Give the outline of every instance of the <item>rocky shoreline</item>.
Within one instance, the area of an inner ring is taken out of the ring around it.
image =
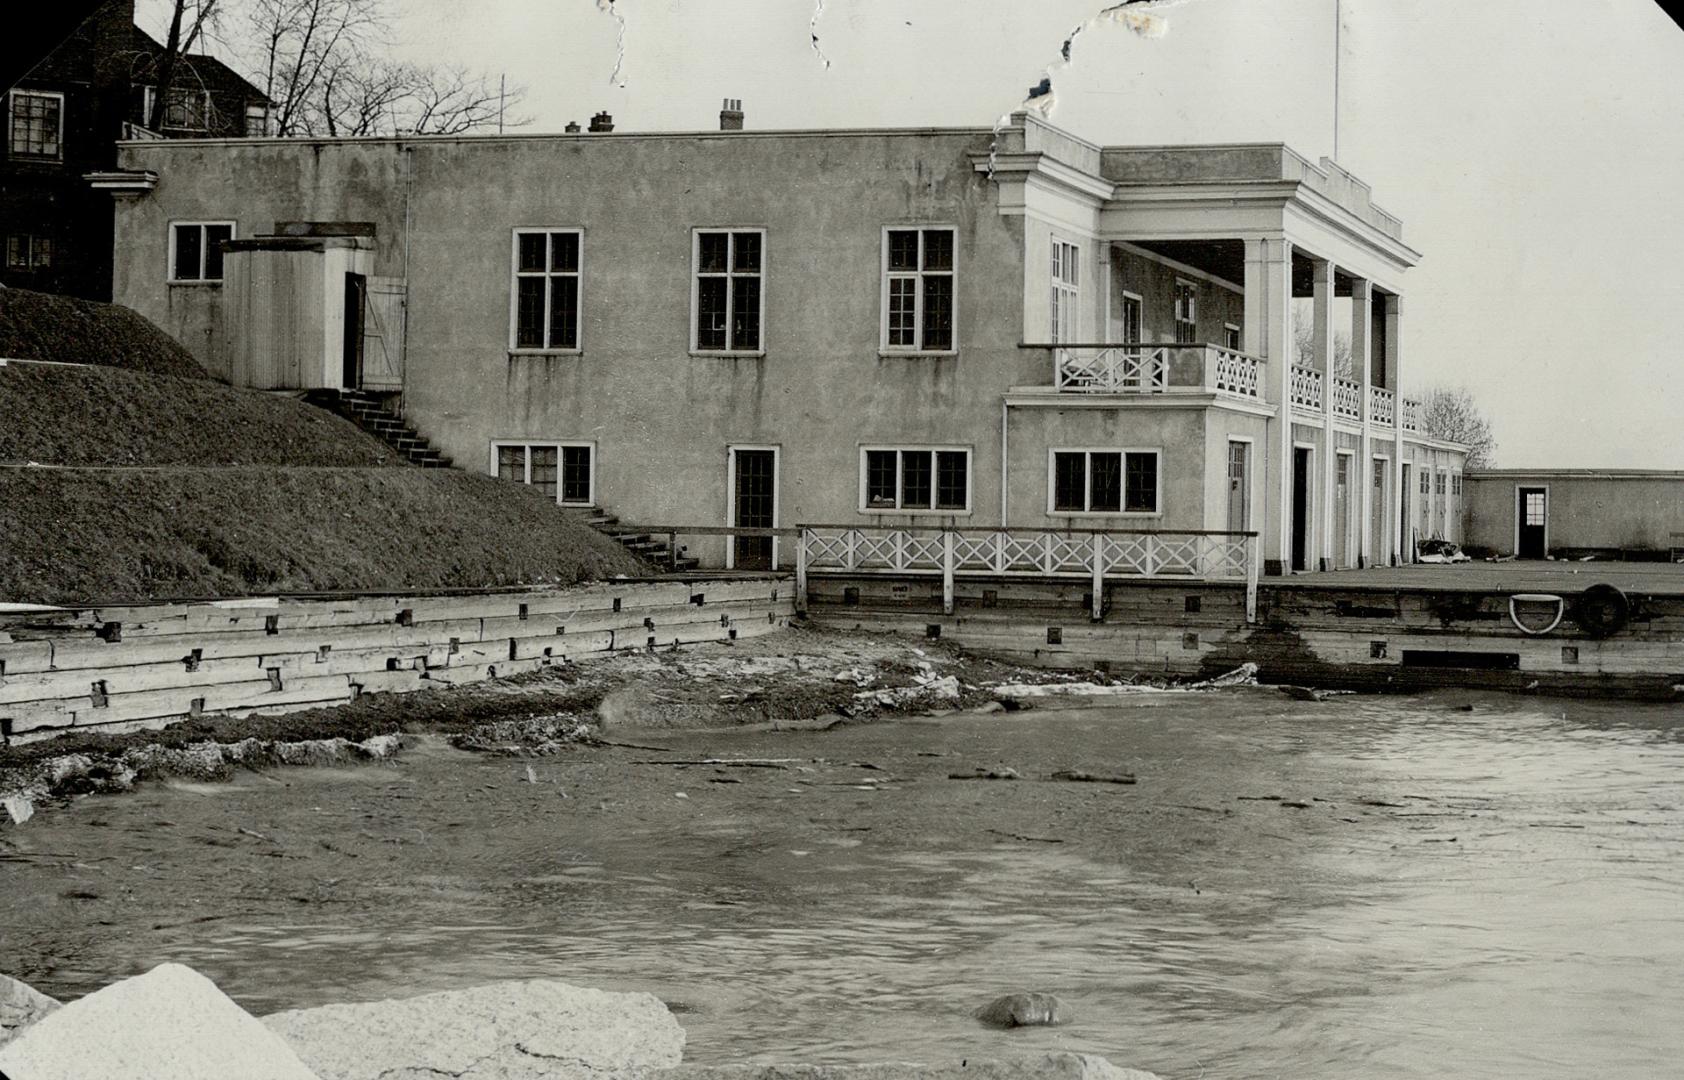
[[[685,1031],[665,1004],[651,994],[601,991],[546,979],[517,981],[376,1002],[329,1005],[253,1017],[193,968],[169,962],[63,1005],[20,982],[0,975],[0,1074],[12,1080],[226,1080],[412,1080],[440,1076],[477,1080],[787,1080],[1032,1080],[1155,1080],[1151,1073],[1116,1067],[1104,1058],[1071,1053],[925,1064],[684,1065]]]

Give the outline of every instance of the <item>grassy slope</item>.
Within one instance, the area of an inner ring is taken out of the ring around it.
[[[186,349],[153,323],[128,308],[16,289],[0,289],[0,357],[97,365],[185,377],[206,378],[205,372]]]
[[[527,488],[455,470],[298,468],[214,468],[204,469],[81,471],[0,469],[0,601],[63,603],[307,591],[428,589],[578,581],[648,571],[634,556]]]
[[[13,365],[0,369],[0,462],[33,462],[56,465],[286,465],[371,466],[397,463],[397,453],[343,418],[290,397],[229,387],[207,379],[141,374],[107,368],[73,368]]]

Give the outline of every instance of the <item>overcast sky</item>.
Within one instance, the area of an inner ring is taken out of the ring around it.
[[[1341,0],[1338,161],[1372,185],[1376,202],[1404,218],[1406,240],[1426,256],[1405,278],[1405,391],[1443,383],[1469,387],[1495,424],[1501,466],[1684,467],[1684,206],[1684,34],[1649,0]],[[722,97],[742,98],[750,128],[988,125],[1016,106],[1052,66],[1053,122],[1098,143],[1283,141],[1313,159],[1334,153],[1335,0],[1184,0],[1152,6],[1163,33],[1148,37],[1114,21],[1090,21],[1103,4],[1070,0],[537,0],[393,0],[398,48],[412,59],[467,64],[526,86],[527,131],[550,131],[606,108],[621,131],[714,129]],[[1080,25],[1068,66],[1058,62],[1061,43]]]

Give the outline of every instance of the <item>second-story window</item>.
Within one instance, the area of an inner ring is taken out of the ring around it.
[[[955,283],[955,231],[951,228],[889,229],[884,232],[884,316],[882,346],[888,352],[951,352],[956,348],[954,327]]]
[[[8,146],[11,157],[47,160],[63,160],[63,94],[12,90],[9,96]]]
[[[1072,342],[1079,339],[1079,252],[1077,246],[1054,239],[1052,243],[1051,340],[1055,342]]]
[[[1175,339],[1177,343],[1192,343],[1197,341],[1197,289],[1193,282],[1178,278],[1175,283],[1174,298],[1174,319]]]
[[[166,99],[163,123],[165,129],[202,132],[208,130],[211,108],[209,91],[186,87],[171,87]]]
[[[582,235],[577,229],[558,230],[515,230],[514,273],[511,348],[516,351],[575,350],[580,348],[580,286]]]
[[[223,275],[224,254],[221,247],[222,242],[234,238],[234,224],[230,222],[177,222],[171,224],[170,282],[222,281]]]
[[[694,235],[695,312],[693,350],[700,352],[762,352],[764,232],[760,230],[698,230]]]

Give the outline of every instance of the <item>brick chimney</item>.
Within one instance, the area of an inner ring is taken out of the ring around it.
[[[744,116],[741,99],[728,99],[723,100],[723,106],[719,116],[719,130],[724,131],[744,130]]]
[[[570,121],[565,125],[564,132],[567,133],[578,133],[582,130],[580,125],[575,121]]]
[[[592,132],[610,132],[614,130],[613,117],[606,111],[600,111],[591,118],[588,130]]]

